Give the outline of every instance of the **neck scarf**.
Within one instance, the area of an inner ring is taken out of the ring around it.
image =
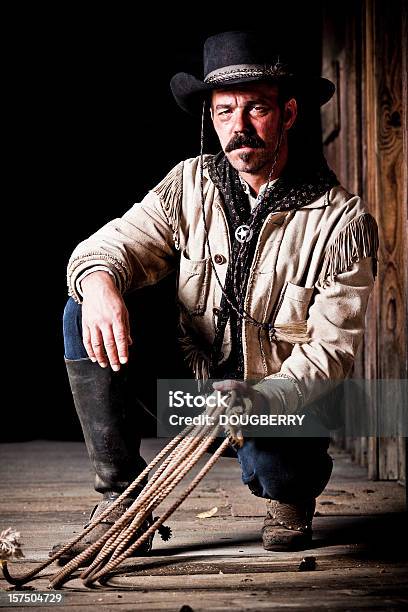
[[[303,171],[288,164],[283,173],[276,182],[266,187],[255,209],[251,211],[248,197],[244,190],[238,173],[229,162],[224,153],[220,153],[209,160],[208,165],[209,176],[220,192],[223,199],[232,242],[231,256],[227,272],[224,291],[240,313],[239,316],[222,295],[216,331],[210,357],[210,377],[231,378],[243,378],[243,357],[241,337],[245,297],[249,274],[256,247],[257,238],[266,218],[271,212],[297,209],[316,200],[334,186],[339,183],[335,175],[329,168],[323,157],[317,167]],[[230,318],[232,345],[231,354],[221,369],[217,363],[222,359],[221,348],[226,326]],[[248,226],[252,236],[250,240],[242,242],[237,240],[235,232],[242,225]]]

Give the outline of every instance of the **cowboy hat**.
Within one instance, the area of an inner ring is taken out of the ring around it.
[[[269,81],[277,84],[282,83],[289,85],[294,94],[302,95],[314,100],[321,105],[327,102],[332,96],[335,90],[334,84],[329,80],[316,75],[303,74],[297,66],[281,53],[276,52],[268,42],[265,35],[253,32],[237,31],[218,33],[208,38],[204,44],[204,79],[201,80],[190,74],[183,72],[178,73],[171,78],[170,86],[175,99],[182,109],[192,114],[196,114],[199,110],[204,95],[215,89],[225,88],[233,85],[261,81]]]

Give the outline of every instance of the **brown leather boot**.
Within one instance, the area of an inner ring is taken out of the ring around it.
[[[271,551],[286,551],[303,550],[311,547],[312,537],[312,521],[315,509],[315,499],[311,499],[303,502],[294,503],[283,503],[276,500],[267,500],[267,513],[262,530],[263,545],[266,550]]]
[[[57,565],[64,565],[73,558],[82,552],[89,546],[94,543],[106,533],[110,528],[123,514],[132,504],[135,500],[130,498],[126,498],[100,523],[83,539],[76,544],[66,553],[57,560]],[[116,500],[119,495],[115,493],[111,494],[105,494],[103,500],[96,505],[90,514],[88,522],[84,525],[84,529],[89,526],[92,520],[97,518],[101,514]],[[151,550],[153,537],[153,534],[147,541],[134,552],[132,556],[146,555]],[[134,541],[147,530],[153,522],[152,516],[149,516],[135,535]],[[48,556],[52,556],[62,548],[64,544],[60,543],[54,546]]]

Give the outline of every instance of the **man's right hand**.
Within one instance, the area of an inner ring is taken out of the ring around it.
[[[90,359],[94,362],[98,362],[101,367],[111,366],[114,371],[118,371],[121,364],[125,364],[128,359],[128,346],[133,342],[130,335],[129,314],[122,297],[116,286],[113,277],[105,271],[96,271],[85,277],[81,282],[81,287],[83,295],[82,313],[83,339],[84,345]]]

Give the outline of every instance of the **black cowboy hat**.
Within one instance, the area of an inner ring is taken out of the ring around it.
[[[208,38],[204,45],[204,79],[200,80],[190,74],[182,72],[173,76],[170,83],[171,89],[177,103],[185,111],[194,114],[198,112],[204,95],[215,89],[223,88],[233,85],[258,81],[267,81],[289,85],[294,95],[298,94],[313,100],[322,105],[331,98],[335,90],[334,84],[330,81],[317,75],[305,74],[289,56],[275,50],[268,40],[272,38],[255,32],[234,31],[217,34]]]

